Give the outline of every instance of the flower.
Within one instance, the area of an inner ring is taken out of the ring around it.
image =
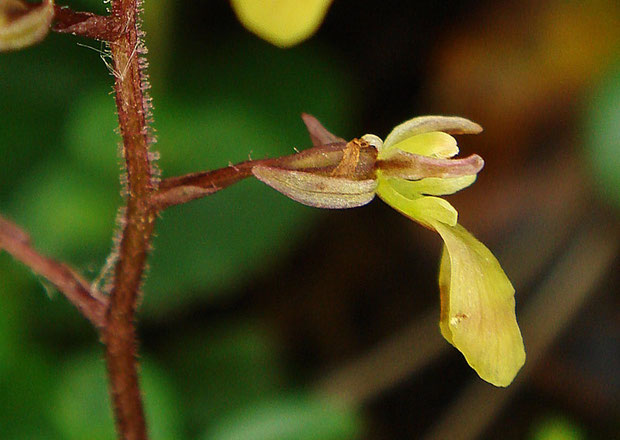
[[[469,120],[456,117],[430,116],[414,118],[394,128],[384,141],[374,135],[367,135],[347,143],[330,133],[312,116],[303,115],[315,148],[270,163],[255,166],[252,171],[257,178],[293,199],[310,206],[335,209],[355,207],[369,203],[376,195],[405,216],[438,233],[444,241],[439,277],[441,307],[439,327],[443,337],[462,353],[469,364],[481,378],[497,386],[509,386],[525,361],[524,345],[515,314],[514,288],[495,257],[486,247],[457,222],[458,214],[449,202],[436,196],[452,194],[472,184],[485,162],[476,154],[462,159],[452,159],[458,152],[457,142],[450,134],[479,133],[483,128]]]
[[[54,4],[53,0],[43,0],[42,3],[35,5],[19,0],[2,0],[0,3],[0,52],[25,48],[39,42],[48,34],[54,14]]]
[[[497,386],[506,386],[510,384],[525,361],[524,345],[515,314],[514,289],[497,260],[487,248],[457,222],[457,212],[448,202],[435,196],[451,194],[472,184],[483,165],[482,159],[475,155],[459,160],[448,159],[458,154],[457,142],[449,133],[479,133],[481,126],[461,118],[431,116],[415,118],[396,127],[382,143],[372,135],[365,137],[378,148],[377,165],[377,195],[388,204],[409,218],[439,233],[445,244],[441,260],[439,280],[441,304],[440,329],[444,338],[458,349],[481,378]],[[416,180],[411,166],[394,170],[395,157],[402,163],[415,162],[416,155],[432,159],[428,165],[418,159],[430,176]]]
[[[315,33],[322,22],[332,1],[331,0],[231,0],[232,6],[239,20],[246,28],[262,38],[277,46],[284,48],[292,46],[305,40]]]

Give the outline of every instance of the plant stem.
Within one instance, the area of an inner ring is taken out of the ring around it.
[[[251,160],[214,170],[198,172],[185,175],[168,178],[162,181],[157,191],[152,194],[150,200],[153,210],[160,211],[175,205],[186,203],[193,200],[210,195],[244,179],[251,176],[253,167],[260,165],[273,166],[292,170],[321,172],[329,174],[339,164],[343,157],[343,152],[346,147],[347,142],[338,142],[321,145],[290,155],[267,159]]]
[[[151,197],[151,202],[153,209],[160,211],[172,206],[185,203],[212,194],[252,175],[252,167],[265,161],[248,161],[242,163],[215,170],[195,173],[177,177],[169,178],[162,181],[157,192]]]
[[[30,244],[28,235],[14,224],[0,217],[0,247],[27,266],[34,272],[48,280],[98,329],[102,329],[105,324],[105,317],[107,306],[107,298],[90,288],[89,283],[66,265],[46,257],[37,252]]]
[[[87,12],[80,12],[74,11],[67,7],[54,5],[54,25],[52,30],[59,33],[67,33],[84,37],[105,41],[112,41],[119,37],[122,30],[122,20],[116,15],[106,16],[102,16]]]
[[[127,205],[119,249],[119,257],[116,267],[104,335],[106,347],[106,358],[117,431],[120,438],[127,440],[147,440],[147,434],[137,370],[137,345],[134,318],[140,288],[154,226],[155,214],[149,207],[148,198],[154,188],[149,157],[149,140],[147,120],[148,108],[144,93],[144,78],[141,71],[139,55],[142,50],[139,32],[138,0],[114,0],[112,4],[112,14],[124,21],[122,34],[110,46],[115,72],[116,103],[127,175]]]

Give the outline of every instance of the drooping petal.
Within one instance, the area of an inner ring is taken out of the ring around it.
[[[413,136],[428,132],[439,131],[452,134],[476,134],[482,132],[482,127],[475,123],[464,118],[459,117],[435,116],[424,116],[411,119],[395,127],[392,131],[386,138],[384,143],[386,149],[399,142]]]
[[[230,0],[238,18],[245,27],[262,38],[279,47],[287,47],[292,46],[310,37],[320,26],[332,0]]]
[[[443,199],[435,197],[429,197],[407,198],[396,190],[387,179],[380,177],[378,180],[377,195],[389,205],[411,219],[423,225],[432,229],[433,223],[437,221],[452,225],[457,223],[458,213],[450,203]]]
[[[388,178],[388,180],[394,188],[397,191],[404,196],[410,198],[420,197],[422,195],[447,195],[455,193],[469,186],[475,182],[477,175],[474,174],[452,178],[439,178],[431,177],[413,181],[406,180],[395,178]]]
[[[410,153],[424,156],[428,156],[442,158],[449,158],[455,156],[459,151],[456,140],[450,135],[443,132],[434,131],[420,134],[409,137],[399,142],[390,144],[384,149],[384,153],[390,150],[397,149]]]
[[[54,14],[54,4],[53,0],[44,0],[40,5],[35,5],[17,0],[2,0],[0,3],[0,51],[4,51],[21,49],[32,45],[40,41],[48,34]]]
[[[444,337],[462,353],[471,367],[478,373],[481,378],[497,386],[505,387],[511,383],[525,361],[525,353],[522,337],[516,320],[515,311],[514,289],[497,260],[487,248],[460,225],[451,226],[435,221],[432,226],[443,238],[445,246],[441,264],[439,280],[441,299],[440,329]]]
[[[342,209],[362,206],[370,202],[374,197],[377,183],[375,179],[361,180],[352,180],[344,178],[319,175],[313,173],[260,165],[253,167],[252,172],[256,178],[292,199],[307,206],[332,209]]]

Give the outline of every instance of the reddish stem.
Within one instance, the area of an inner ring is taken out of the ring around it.
[[[169,178],[162,181],[157,192],[152,195],[150,199],[153,209],[159,211],[178,204],[186,203],[193,200],[210,195],[252,175],[252,168],[258,165],[274,166],[287,169],[297,170],[332,171],[342,159],[344,150],[347,142],[337,142],[324,145],[320,145],[294,154],[276,158],[247,161],[216,170],[193,173],[181,176]]]
[[[59,33],[66,33],[89,38],[105,41],[114,41],[120,36],[123,24],[118,15],[102,16],[87,12],[80,12],[74,11],[67,7],[54,5],[54,19],[55,23],[52,30]]]
[[[154,226],[155,216],[148,203],[149,196],[154,189],[149,156],[149,141],[147,119],[148,110],[143,90],[144,86],[139,60],[140,48],[137,0],[114,0],[112,4],[112,14],[124,21],[122,36],[110,44],[112,58],[114,62],[116,102],[127,174],[127,188],[128,198],[113,286],[111,292],[104,338],[109,379],[117,430],[120,438],[128,440],[146,440],[147,434],[137,370],[136,349],[137,345],[134,318],[140,288]]]
[[[212,194],[252,175],[251,167],[266,161],[249,161],[212,171],[200,172],[166,179],[162,181],[157,192],[151,198],[152,208],[159,211],[175,205],[185,203]]]
[[[95,327],[100,329],[104,327],[107,304],[107,299],[91,290],[89,283],[73,270],[64,264],[48,258],[37,252],[30,244],[27,234],[12,223],[0,217],[0,247],[27,266],[34,272],[51,282]]]

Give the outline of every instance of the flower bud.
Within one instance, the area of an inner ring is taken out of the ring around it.
[[[0,51],[18,50],[36,43],[40,41],[46,36],[49,31],[52,20],[54,16],[54,5],[53,0],[44,0],[40,5],[34,5],[18,0],[2,0],[0,3]]]

